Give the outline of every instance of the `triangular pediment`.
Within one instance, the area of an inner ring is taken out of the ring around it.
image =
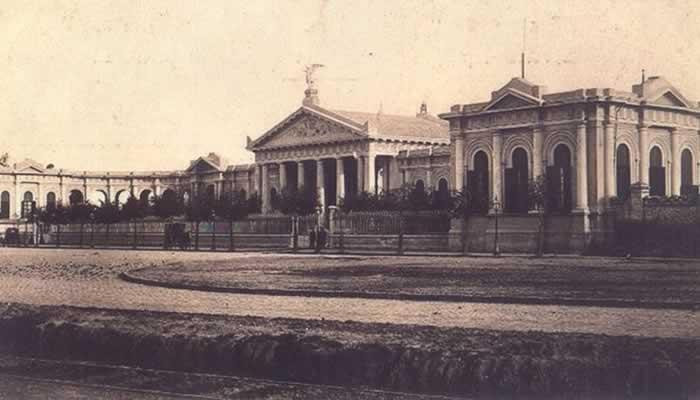
[[[201,157],[196,160],[192,162],[190,166],[186,171],[197,174],[202,174],[212,172],[219,172],[220,168],[218,167],[210,161],[205,158]]]
[[[313,110],[303,107],[255,141],[249,146],[253,151],[268,148],[292,147],[325,143],[342,142],[350,140],[356,140],[364,136],[360,128],[338,118],[330,112],[326,115],[322,110]]]
[[[536,106],[540,104],[540,100],[531,96],[519,92],[511,89],[509,89],[491,102],[484,108],[484,111],[489,110],[511,109],[532,106]]]
[[[669,90],[659,97],[652,102],[659,104],[677,107],[688,107],[684,100],[680,98],[671,91]]]
[[[30,159],[26,159],[21,162],[15,164],[15,169],[17,172],[32,173],[44,173],[44,168],[38,163]]]

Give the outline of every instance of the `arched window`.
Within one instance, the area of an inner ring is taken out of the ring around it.
[[[438,183],[438,189],[436,199],[436,205],[438,209],[447,209],[449,206],[449,199],[450,197],[448,183],[447,179],[441,178]]]
[[[209,184],[206,188],[206,194],[207,198],[211,200],[215,199],[215,187],[213,184]]]
[[[414,191],[418,193],[421,193],[425,191],[425,185],[423,180],[419,179],[415,182],[415,186]]]
[[[48,192],[46,196],[46,207],[49,208],[55,208],[56,206],[56,196],[54,192]]]
[[[84,199],[82,192],[79,190],[71,190],[69,196],[69,204],[72,205],[79,204],[83,203]]]
[[[489,164],[487,154],[483,151],[478,151],[474,156],[474,163],[473,170],[468,172],[467,182],[469,186],[471,204],[470,205],[472,212],[479,213],[486,213],[489,208]]]
[[[512,154],[512,168],[507,168],[505,176],[505,209],[510,212],[521,213],[528,211],[528,185],[529,175],[528,156],[526,151],[522,148],[516,148]]]
[[[689,149],[684,149],[681,154],[681,195],[687,195],[692,194],[693,184],[693,159],[692,154]],[[697,194],[697,188],[694,193]]]
[[[272,209],[275,210],[279,209],[280,204],[279,203],[279,198],[277,190],[274,187],[270,189],[270,204]]]
[[[28,217],[33,211],[34,206],[33,205],[33,193],[30,191],[26,191],[23,196],[23,201],[21,213],[22,218]]]
[[[148,206],[150,205],[151,195],[152,191],[147,189],[145,190],[144,190],[140,193],[139,200],[143,206]]]
[[[617,149],[616,154],[616,189],[617,197],[623,200],[627,199],[629,197],[631,182],[630,152],[628,146],[624,144],[620,144]]]
[[[572,207],[571,158],[571,152],[568,146],[560,144],[555,147],[553,155],[554,159],[553,166],[548,167],[547,172],[547,186],[549,206],[552,211],[563,212],[569,212]]]
[[[7,191],[3,191],[0,195],[0,218],[7,219],[10,217],[10,193]]]
[[[655,146],[650,151],[649,183],[650,187],[649,193],[653,196],[665,196],[666,191],[665,186],[666,175],[665,168],[663,164],[663,158],[661,150]]]

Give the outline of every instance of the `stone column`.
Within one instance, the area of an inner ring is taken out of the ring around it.
[[[576,166],[577,180],[576,203],[576,209],[579,211],[584,211],[588,210],[588,189],[587,158],[587,148],[586,125],[582,122],[577,125],[577,149]]]
[[[13,204],[15,208],[11,212],[11,217],[18,218],[21,216],[21,206],[22,198],[20,197],[19,180],[18,176],[14,174],[14,201],[10,203]]]
[[[262,204],[262,212],[265,214],[270,212],[270,198],[268,176],[268,164],[263,164],[260,169],[261,170],[260,179],[260,188]]]
[[[364,181],[364,161],[365,157],[359,156],[356,158],[357,162],[357,174],[356,172],[357,180],[357,186],[358,194],[363,192],[364,190],[365,192]]]
[[[534,125],[532,136],[533,140],[533,165],[532,169],[533,179],[537,179],[537,177],[543,174],[542,168],[543,166],[542,150],[543,136],[542,127],[538,125]]]
[[[605,149],[604,153],[605,161],[605,197],[608,199],[613,196],[617,196],[616,189],[616,170],[615,159],[616,151],[615,147],[614,126],[612,122],[608,122],[605,126]]]
[[[681,166],[680,141],[680,137],[676,128],[671,129],[671,189],[672,189],[671,194],[674,195],[680,195],[681,189]]]
[[[649,186],[649,156],[648,133],[648,127],[645,125],[639,125],[638,129],[639,135],[639,172],[638,174],[640,182],[645,185]]]
[[[336,205],[340,205],[340,200],[345,197],[345,178],[344,163],[342,158],[336,158],[336,171],[337,175],[336,182],[336,197],[337,195]]]
[[[261,164],[257,163],[255,165],[255,175],[253,183],[253,189],[260,197],[261,193],[261,183],[262,171]]]
[[[373,154],[369,154],[366,158],[365,171],[365,182],[367,191],[372,194],[376,193],[377,188],[376,183],[376,178],[375,157]]]
[[[297,183],[298,189],[302,189],[304,187],[305,183],[304,166],[303,161],[298,161],[297,164]]]
[[[280,195],[286,188],[287,184],[286,167],[284,162],[280,163],[279,164],[279,181]]]
[[[465,168],[464,157],[464,140],[460,132],[459,136],[455,136],[454,141],[454,162],[453,166],[454,170],[454,175],[455,183],[454,181],[455,190],[462,192],[464,188],[464,172]]]
[[[604,208],[606,203],[605,188],[605,146],[604,129],[602,123],[596,120],[591,126],[593,130],[595,142],[595,151],[594,155],[595,163],[594,183],[595,187],[595,204],[596,208],[600,213]]]
[[[324,210],[326,205],[325,202],[325,184],[324,186],[325,181],[323,164],[323,160],[318,159],[316,162],[317,168],[317,172],[316,176],[317,180],[316,184],[317,190],[317,194],[319,203]]]
[[[502,186],[501,182],[502,164],[501,158],[502,148],[502,138],[500,132],[493,132],[492,137],[492,145],[493,149],[492,160],[492,190],[492,201],[498,200],[501,204],[501,207],[505,206],[501,188]]]

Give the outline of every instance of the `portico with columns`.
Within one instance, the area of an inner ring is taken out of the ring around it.
[[[314,190],[324,211],[328,206],[338,205],[342,199],[362,192],[377,193],[398,188],[404,183],[397,158],[401,151],[429,148],[433,146],[448,148],[447,123],[429,114],[424,103],[416,116],[403,116],[333,110],[321,107],[317,89],[309,88],[300,108],[255,140],[250,140],[247,148],[255,154],[255,160],[260,169],[259,175],[263,214],[275,212],[274,197],[286,190]]]

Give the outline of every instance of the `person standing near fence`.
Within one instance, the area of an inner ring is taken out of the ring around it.
[[[326,242],[327,234],[324,226],[319,226],[318,228],[318,232],[316,240],[316,253],[320,253],[321,249],[325,248]]]
[[[316,247],[316,227],[314,227],[310,229],[309,234],[309,248],[311,249],[315,249]]]

